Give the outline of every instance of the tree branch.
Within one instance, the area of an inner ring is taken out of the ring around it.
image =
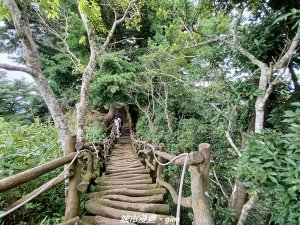
[[[219,186],[221,191],[226,199],[230,198],[228,196],[224,190],[221,184],[218,179],[218,178],[214,169],[212,170],[213,172],[213,174],[216,180],[215,182],[212,178],[211,180],[212,182]]]
[[[157,179],[158,183],[166,188],[167,188],[171,195],[174,203],[177,204],[178,204],[178,196],[175,190],[171,184],[162,180],[161,177],[157,177]],[[190,197],[185,197],[181,198],[181,200],[180,205],[184,207],[188,207],[191,208],[192,206],[192,198]]]
[[[237,225],[243,225],[245,222],[248,215],[250,211],[255,205],[258,200],[258,196],[257,195],[253,195],[244,205],[242,209],[242,211],[238,221]]]
[[[13,65],[2,63],[0,63],[0,69],[2,69],[10,71],[18,71],[27,73],[33,76],[34,76],[34,74],[32,70],[33,69],[31,69],[27,67],[25,67]]]
[[[119,19],[117,19],[117,14],[114,9],[115,19],[113,24],[104,43],[103,42],[102,48],[100,52],[101,55],[104,52],[111,40],[116,28],[118,24],[122,23],[126,18],[127,14],[128,14],[131,7],[136,1],[137,0],[133,0],[131,1],[130,1],[127,7],[124,12],[122,17]],[[134,16],[138,15],[139,15],[139,11],[138,13],[134,14]],[[133,16],[129,17],[132,18]]]
[[[212,38],[202,42],[189,46],[184,47],[187,49],[188,48],[200,47],[216,42],[220,41],[224,41],[233,36],[231,35],[225,35],[223,36]]]
[[[274,70],[280,69],[284,67],[288,62],[292,56],[298,45],[300,40],[300,25],[298,25],[298,28],[296,33],[289,48],[285,54],[276,62],[274,66]]]
[[[258,59],[252,54],[247,50],[240,45],[238,41],[238,36],[237,32],[238,26],[242,18],[243,13],[247,5],[242,9],[237,9],[237,10],[239,13],[235,20],[233,24],[233,38],[232,42],[225,40],[224,41],[224,42],[234,46],[238,51],[249,59],[252,63],[256,65],[261,69],[262,69],[268,66],[267,65]]]
[[[216,106],[212,103],[210,105],[219,112],[222,116],[228,120],[228,127],[226,132],[225,130],[225,134],[227,139],[234,150],[235,150],[239,157],[243,156],[242,155],[240,151],[233,141],[231,135],[230,136],[231,128],[231,121],[228,116],[224,115],[224,113]]]

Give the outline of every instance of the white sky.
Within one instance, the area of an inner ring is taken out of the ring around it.
[[[28,82],[34,82],[33,78],[28,74],[23,72],[15,71],[8,71],[0,69],[1,71],[5,71],[8,79],[12,79],[11,80],[15,79],[19,79],[26,78],[24,79]],[[11,59],[10,60],[9,55],[4,53],[0,53],[0,63],[6,63],[8,64],[22,66],[22,65],[15,62]]]

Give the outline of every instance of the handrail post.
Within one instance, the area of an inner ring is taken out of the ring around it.
[[[68,196],[67,194],[66,205],[64,221],[67,221],[75,217],[80,215],[80,201],[78,189],[78,185],[80,181],[80,176],[81,168],[79,163],[76,159],[74,163],[70,168],[70,170],[73,170],[74,174],[74,176],[69,179]],[[76,140],[76,136],[67,136],[66,141],[66,154],[69,154],[73,152],[76,152],[75,146]]]
[[[162,175],[163,175],[163,166],[158,163],[157,168],[156,175],[156,179]],[[164,152],[165,145],[162,143],[160,143],[158,147],[158,151]],[[159,156],[157,157],[159,158],[157,158],[159,162],[162,162],[163,160],[163,158]],[[157,187],[161,187],[162,186],[158,184],[160,183],[156,180],[156,185]]]
[[[206,143],[202,143],[204,144],[200,144],[198,149],[203,157],[203,162],[199,166],[191,165],[189,166],[189,170],[191,177],[191,183],[192,203],[192,207],[194,216],[194,220],[193,224],[198,225],[215,225],[211,214],[210,209],[207,198],[208,192],[209,173],[210,159],[210,145]]]

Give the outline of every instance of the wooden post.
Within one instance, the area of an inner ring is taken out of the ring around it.
[[[82,193],[85,193],[87,191],[93,177],[93,156],[90,152],[86,152],[85,155],[86,160],[87,158],[87,167],[85,171],[85,175],[84,175],[82,180],[78,186],[78,191]]]
[[[71,219],[80,215],[80,204],[79,193],[77,188],[80,181],[80,177],[81,167],[78,161],[79,160],[76,160],[71,167],[70,170],[73,170],[74,174],[74,176],[70,178],[69,183],[68,191],[68,195],[66,201],[66,205],[64,221],[66,221],[71,220]],[[68,136],[66,139],[66,154],[71,154],[72,152],[76,152],[75,145],[76,141],[76,137],[74,136]]]
[[[159,164],[157,165],[156,178],[157,178],[161,176],[162,174],[163,176],[163,166]],[[160,143],[158,149],[158,151],[164,152],[165,145],[162,143]],[[161,164],[163,162],[163,158],[159,156],[158,155],[158,160]],[[161,184],[160,186],[158,181],[156,181],[157,188],[158,187],[162,187]]]
[[[199,168],[194,165],[189,165],[189,171],[191,175],[191,182],[192,202],[192,206],[194,217],[194,223],[192,224],[199,225],[215,225],[211,214],[209,205],[207,200],[208,188],[209,175],[210,155],[210,145],[205,143],[204,144],[200,144],[198,150],[202,154],[203,158],[203,162],[200,164]]]

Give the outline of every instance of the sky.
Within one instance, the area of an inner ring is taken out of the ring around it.
[[[15,71],[8,71],[0,69],[0,71],[5,71],[7,76],[7,79],[13,80],[16,79],[22,79],[22,77],[28,82],[34,82],[33,78],[28,74],[23,72]],[[0,53],[0,63],[6,63],[8,64],[21,66],[21,65],[15,62],[11,59],[10,59],[8,54],[2,53]]]

